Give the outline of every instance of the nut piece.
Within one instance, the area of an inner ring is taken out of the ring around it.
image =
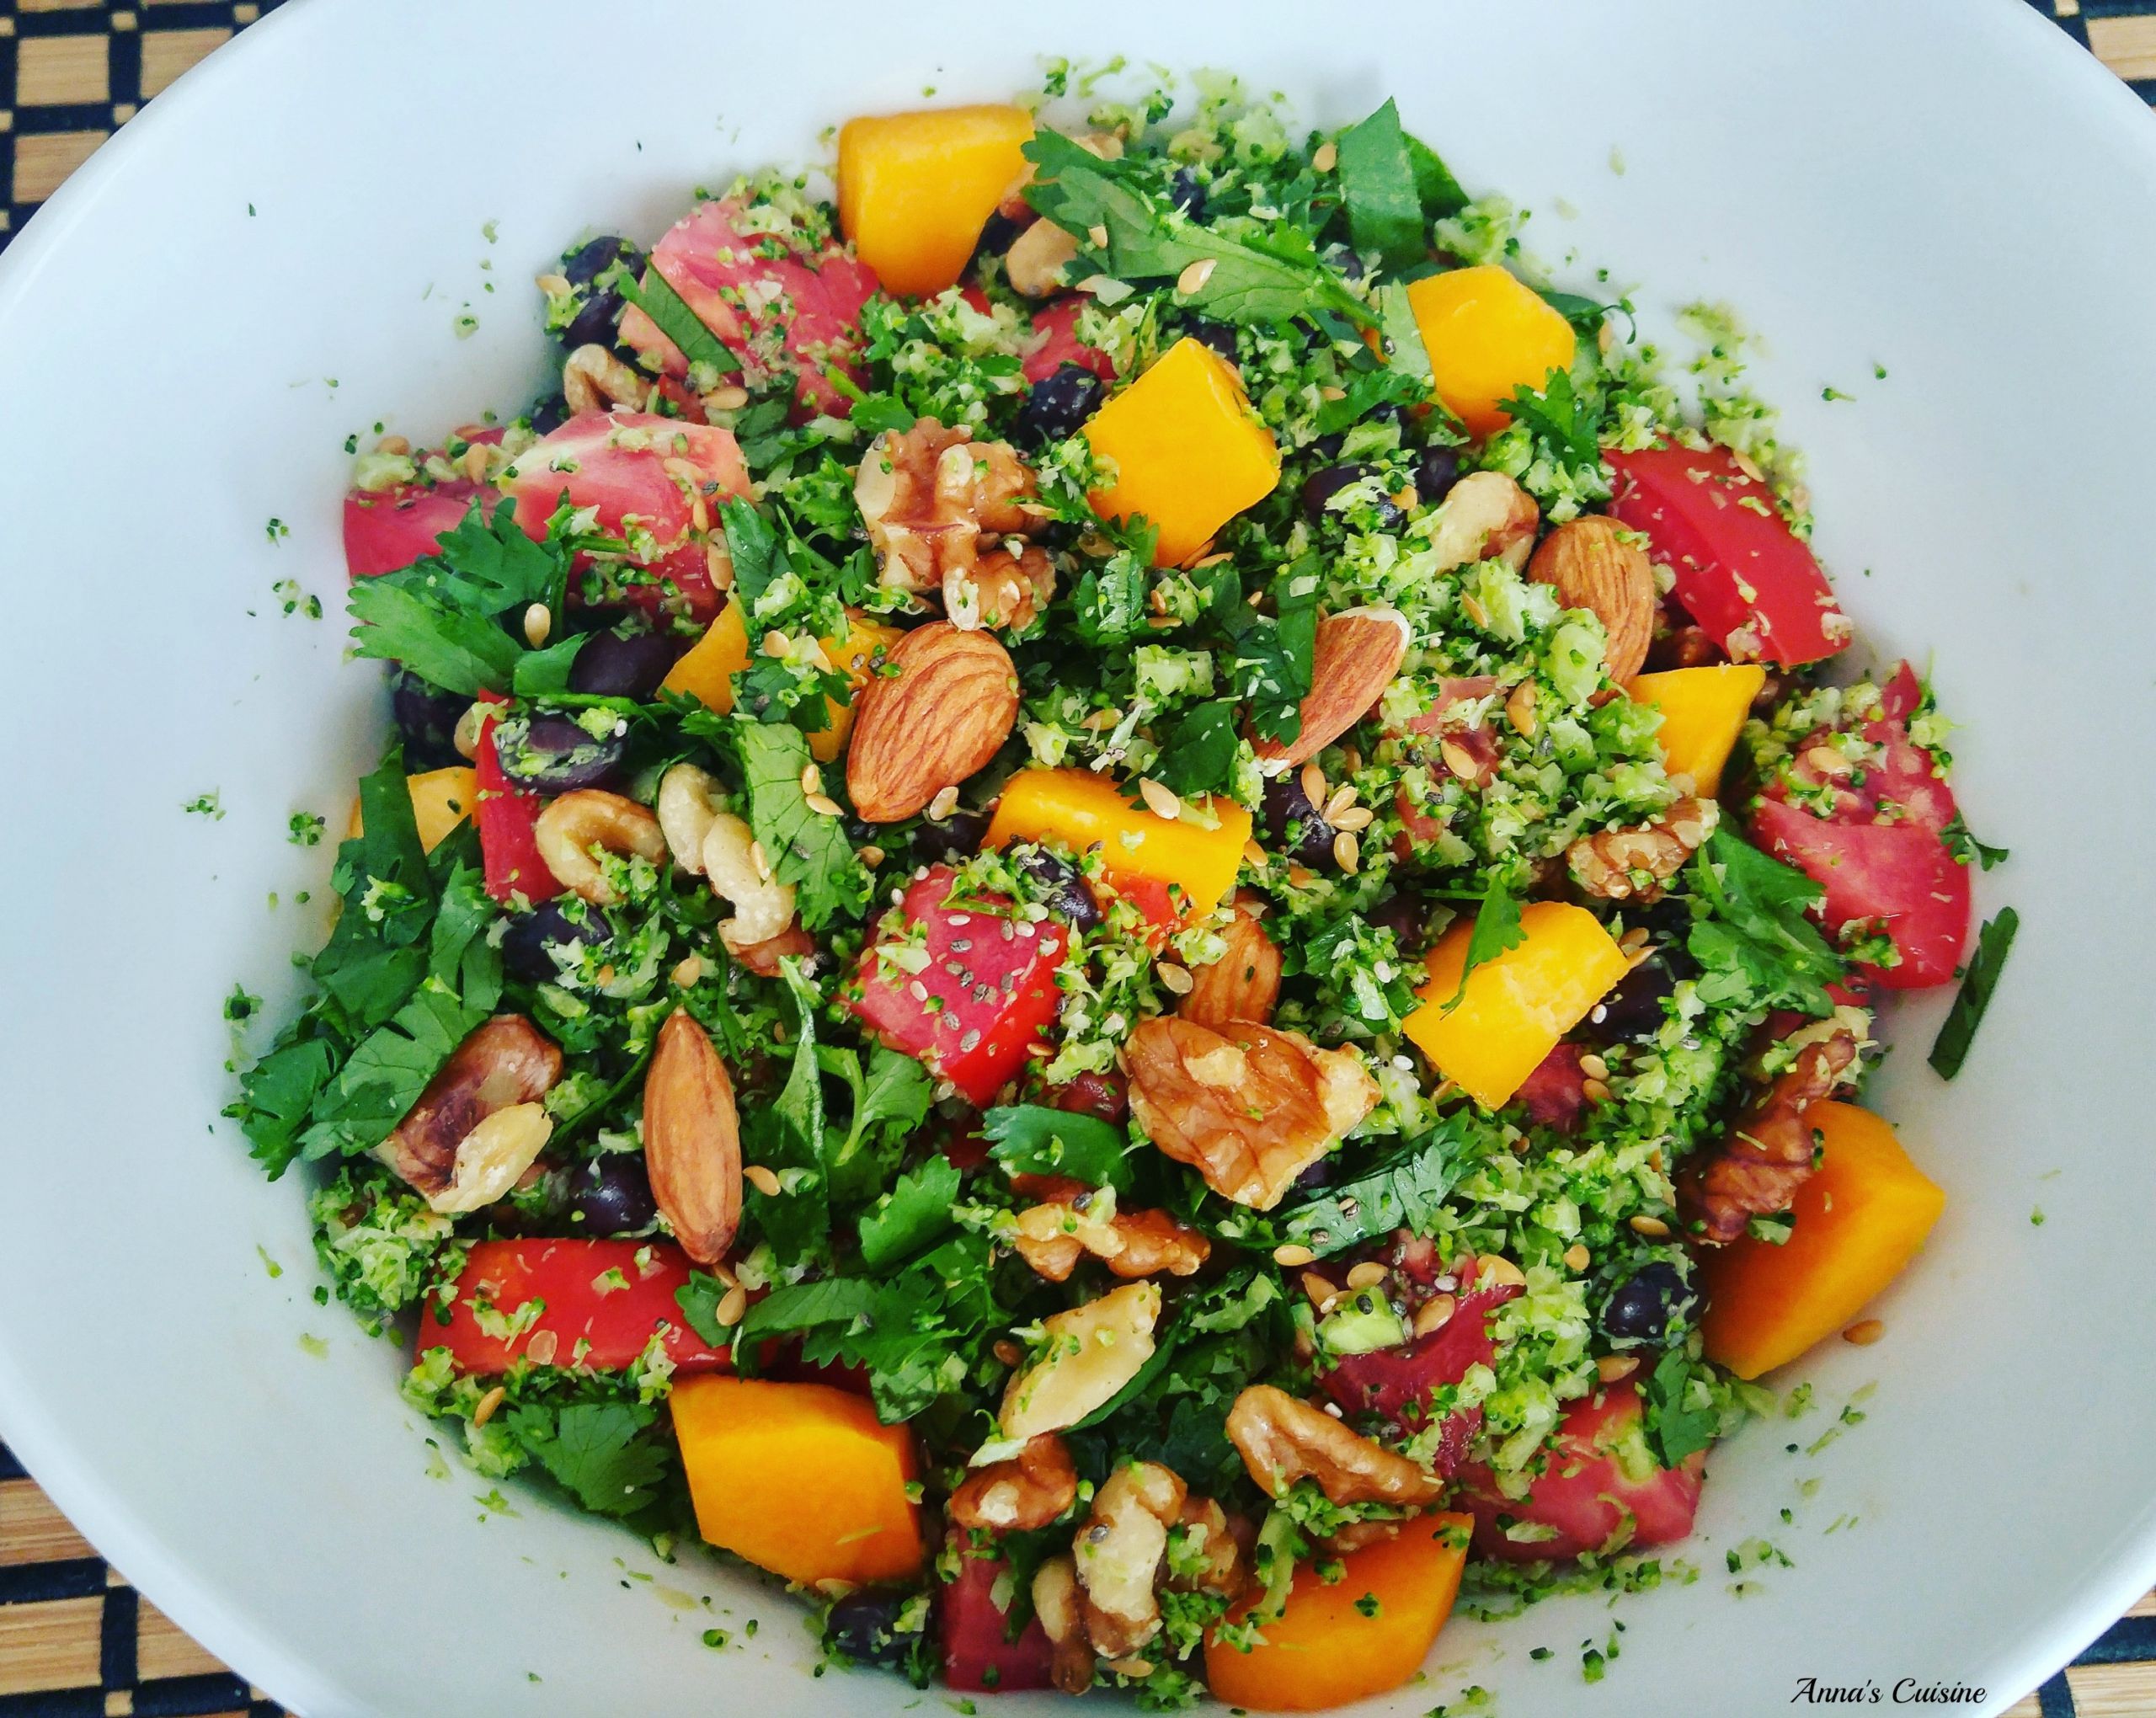
[[[712,1265],[723,1259],[738,1227],[741,1205],[742,1166],[734,1094],[728,1074],[705,1031],[686,1010],[677,1008],[661,1026],[644,1083],[643,1132],[646,1165],[655,1202],[685,1251],[697,1264]]]
[[[676,865],[692,874],[702,875],[704,870],[701,853],[704,840],[720,809],[723,794],[718,780],[699,766],[684,762],[671,766],[660,778],[654,810],[668,848]]]
[[[1566,856],[1574,878],[1586,894],[1609,899],[1652,902],[1662,897],[1664,884],[1687,863],[1718,824],[1721,808],[1716,801],[1687,798],[1674,801],[1660,818],[1646,824],[1607,830],[1578,839],[1567,848]]]
[[[745,960],[748,951],[782,936],[793,925],[796,900],[795,886],[777,881],[766,863],[758,863],[758,848],[749,824],[729,813],[715,812],[702,841],[699,866],[714,894],[734,906],[734,915],[718,925],[722,940],[731,953]]]
[[[622,796],[597,789],[578,789],[550,801],[536,819],[533,834],[542,862],[562,885],[593,905],[615,905],[619,896],[606,878],[594,849],[617,856],[641,857],[656,865],[668,859],[668,847],[657,818],[644,807]]]
[[[396,1174],[430,1200],[451,1187],[461,1146],[473,1130],[499,1109],[537,1103],[560,1077],[562,1051],[522,1016],[503,1015],[486,1021],[462,1041],[381,1146],[378,1153]]]
[[[872,442],[856,472],[855,496],[886,585],[920,595],[938,590],[953,572],[972,568],[981,542],[1026,532],[1033,519],[1023,505],[1035,493],[1033,476],[1007,442],[975,443],[963,429],[947,429],[933,418],[923,418],[906,432],[885,431]]]
[[[1038,1566],[1031,1588],[1034,1610],[1054,1650],[1050,1675],[1054,1686],[1067,1694],[1083,1694],[1091,1687],[1095,1673],[1095,1655],[1084,1628],[1083,1598],[1078,1585],[1074,1558],[1065,1555],[1047,1558]]]
[[[1220,958],[1209,965],[1191,968],[1192,988],[1181,998],[1176,1012],[1186,1021],[1215,1028],[1230,1021],[1269,1022],[1279,993],[1283,960],[1254,910],[1263,898],[1245,889],[1235,895],[1228,922],[1222,927],[1226,947]]]
[[[1112,1273],[1124,1278],[1140,1278],[1165,1272],[1179,1277],[1194,1274],[1209,1256],[1209,1242],[1163,1210],[1149,1209],[1124,1213],[1117,1210],[1113,1189],[1075,1189],[1068,1197],[1046,1201],[1017,1213],[1013,1247],[1037,1273],[1049,1281],[1065,1281],[1081,1256],[1089,1253],[1104,1262]]]
[[[1537,504],[1517,483],[1499,472],[1483,471],[1469,473],[1456,483],[1437,510],[1431,541],[1440,571],[1449,571],[1487,558],[1501,559],[1515,570],[1526,564],[1541,517]]]
[[[987,632],[963,631],[947,622],[937,622],[907,632],[889,653],[884,671],[871,677],[857,695],[846,766],[847,787],[857,815],[872,824],[898,822],[924,809],[942,788],[957,787],[986,765],[1011,734],[1019,707],[1016,669],[1002,644]]]
[[[1070,1426],[1111,1399],[1134,1377],[1155,1350],[1153,1331],[1161,1307],[1161,1289],[1152,1282],[1135,1282],[1042,1321],[1047,1341],[1038,1360],[1009,1380],[999,1418],[1006,1438],[1027,1439]]]
[[[606,346],[595,343],[580,346],[568,355],[563,370],[563,394],[570,413],[580,414],[616,408],[640,409],[646,401],[647,381]]]
[[[1698,1239],[1713,1246],[1725,1244],[1742,1236],[1751,1217],[1786,1211],[1796,1190],[1814,1171],[1815,1144],[1806,1113],[1813,1103],[1832,1096],[1856,1061],[1856,1035],[1847,1027],[1830,1026],[1828,1035],[1807,1044],[1732,1128],[1726,1139],[1703,1166],[1688,1175],[1681,1190]],[[1829,1022],[1817,1022],[1805,1030],[1817,1031]]]
[[[1012,242],[1006,255],[1006,277],[1012,290],[1025,296],[1037,298],[1050,296],[1061,288],[1063,270],[1077,255],[1079,246],[1076,237],[1047,219],[1036,220]]]
[[[961,1528],[1000,1533],[1037,1530],[1049,1525],[1071,1507],[1077,1496],[1077,1475],[1062,1438],[1049,1433],[1031,1438],[1016,1457],[974,1470],[951,1495],[946,1510],[948,1519]]]
[[[1590,515],[1559,526],[1534,553],[1527,568],[1529,579],[1553,587],[1566,608],[1588,610],[1602,621],[1606,637],[1605,664],[1609,680],[1623,682],[1640,672],[1653,636],[1657,604],[1652,563],[1643,549],[1625,539],[1614,520]]]
[[[1074,1539],[1073,1552],[1078,1581],[1085,1594],[1084,1614],[1087,1634],[1096,1651],[1107,1659],[1120,1659],[1142,1648],[1158,1633],[1162,1624],[1155,1586],[1167,1547],[1168,1528],[1179,1519],[1187,1493],[1183,1481],[1169,1469],[1155,1463],[1131,1462],[1116,1468],[1095,1496],[1089,1520]]]
[[[1182,1548],[1189,1553],[1205,1556],[1204,1566],[1188,1573],[1172,1575],[1162,1584],[1168,1591],[1208,1591],[1235,1598],[1247,1582],[1242,1550],[1227,1515],[1219,1504],[1210,1498],[1187,1497],[1171,1534],[1171,1544],[1180,1534]]]
[[[1398,670],[1412,632],[1402,613],[1390,606],[1365,606],[1325,616],[1315,628],[1311,686],[1299,705],[1300,728],[1292,742],[1261,741],[1254,747],[1262,768],[1269,776],[1279,775],[1310,759],[1353,727],[1377,702]]]
[[[1376,1105],[1379,1090],[1353,1050],[1321,1050],[1302,1036],[1247,1022],[1228,1022],[1217,1029],[1174,1016],[1155,1016],[1139,1022],[1121,1053],[1133,1112],[1159,1150],[1198,1169],[1209,1187],[1226,1198],[1261,1210],[1273,1208],[1294,1180]]]
[[[1268,1385],[1243,1390],[1227,1416],[1225,1429],[1254,1481],[1270,1496],[1278,1497],[1302,1478],[1314,1478],[1331,1503],[1342,1506],[1369,1502],[1416,1507],[1434,1502],[1444,1491],[1444,1481],[1413,1462],[1359,1435],[1326,1413]]]
[[[1015,555],[1008,547],[990,549],[969,566],[952,565],[943,573],[942,590],[946,614],[953,625],[969,632],[983,627],[1019,632],[1031,625],[1052,599],[1054,589],[1054,568],[1046,552],[1035,544],[1022,543]]]
[[[449,1187],[429,1197],[429,1206],[438,1214],[457,1214],[481,1209],[507,1195],[538,1158],[551,1135],[553,1123],[540,1102],[525,1102],[495,1110],[474,1126],[456,1147]]]

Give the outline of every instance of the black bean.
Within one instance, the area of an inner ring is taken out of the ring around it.
[[[999,211],[991,214],[985,223],[973,253],[974,258],[1003,255],[1024,227],[1020,221]]]
[[[1335,1178],[1336,1158],[1334,1154],[1330,1152],[1315,1160],[1298,1175],[1292,1184],[1298,1193],[1315,1193],[1330,1186]]]
[[[863,1589],[846,1594],[833,1603],[824,1621],[825,1643],[856,1663],[893,1667],[902,1667],[919,1637],[918,1633],[897,1628],[899,1617],[914,1596],[906,1593]]]
[[[1027,845],[1016,855],[1017,867],[1038,885],[1040,902],[1053,914],[1080,930],[1095,929],[1102,920],[1098,906],[1081,873],[1068,862],[1038,847]]]
[[[1343,245],[1335,245],[1328,248],[1325,254],[1325,260],[1346,280],[1352,281],[1362,279],[1366,270],[1361,258],[1353,248]]]
[[[1033,386],[1012,424],[1011,438],[1014,444],[1031,450],[1074,435],[1097,408],[1105,389],[1101,378],[1082,365],[1066,362],[1050,376]]]
[[[551,950],[579,942],[588,948],[611,943],[615,933],[611,921],[601,910],[571,898],[545,901],[511,918],[500,945],[504,964],[512,975],[533,984],[555,982],[561,975],[561,967]]]
[[[617,775],[626,754],[626,732],[616,732],[598,739],[579,723],[565,715],[510,716],[498,722],[494,729],[494,750],[504,773],[518,784],[549,794],[604,786]],[[625,729],[626,723],[611,716],[618,728]]]
[[[1687,1282],[1685,1273],[1677,1264],[1659,1259],[1646,1266],[1612,1293],[1604,1308],[1602,1321],[1605,1332],[1614,1339],[1656,1341],[1664,1338],[1672,1322],[1686,1320],[1697,1301],[1697,1295]]]
[[[1413,482],[1418,498],[1425,505],[1433,505],[1442,500],[1457,483],[1460,475],[1458,450],[1441,445],[1427,446],[1417,458]]]
[[[1391,931],[1403,954],[1411,958],[1420,953],[1426,945],[1432,912],[1430,903],[1411,889],[1402,888],[1374,904],[1364,915],[1371,926]]]
[[[1328,515],[1328,503],[1339,491],[1374,475],[1375,467],[1353,463],[1324,467],[1306,479],[1301,491],[1301,505],[1313,526],[1323,523]],[[1404,515],[1389,496],[1380,495],[1373,510],[1380,529],[1396,531],[1404,521]]]
[[[588,344],[611,345],[626,301],[618,291],[599,284],[597,278],[619,262],[633,275],[641,273],[647,261],[642,250],[625,238],[610,235],[595,238],[563,257],[562,271],[574,291],[579,305],[574,317],[558,333],[563,345],[572,349]]]
[[[456,750],[453,738],[456,728],[472,701],[435,686],[399,664],[392,667],[389,675],[393,715],[403,742],[404,766],[408,773],[462,765],[467,761]]]
[[[1207,189],[1191,167],[1178,168],[1170,179],[1168,190],[1170,205],[1195,221],[1203,221],[1207,208]]]
[[[569,1192],[569,1219],[579,1234],[597,1236],[632,1235],[648,1231],[656,1222],[657,1208],[644,1161],[639,1154],[611,1153],[580,1166],[571,1180]]]
[[[945,819],[924,821],[913,835],[915,856],[923,862],[958,862],[979,852],[989,825],[989,819],[984,814],[966,810],[955,810]],[[856,845],[877,839],[873,831],[860,837]]]
[[[570,414],[564,396],[558,391],[538,400],[530,410],[529,416],[533,433],[542,436],[550,434],[567,421]]]
[[[1302,787],[1299,770],[1292,770],[1267,782],[1262,799],[1267,824],[1276,846],[1315,868],[1335,865],[1333,848],[1338,832],[1310,802]]]
[[[1637,1043],[1651,1039],[1660,1031],[1667,1017],[1665,1005],[1678,982],[1662,950],[1657,950],[1628,972],[1591,1011],[1586,1023],[1589,1032],[1604,1043]]]
[[[584,694],[622,697],[641,702],[650,701],[686,648],[686,642],[674,634],[629,629],[633,623],[627,622],[590,633],[569,670],[569,690]]]
[[[1239,362],[1235,328],[1233,324],[1187,312],[1181,318],[1181,332],[1209,347],[1232,364]]]

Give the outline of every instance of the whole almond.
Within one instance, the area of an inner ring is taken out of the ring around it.
[[[1019,707],[1016,671],[1007,651],[992,635],[937,622],[909,631],[890,651],[882,672],[873,675],[855,697],[855,720],[846,761],[846,785],[857,815],[873,824],[894,823],[922,811],[945,787],[955,787],[985,766],[1011,733]]]
[[[1354,725],[1377,702],[1400,668],[1410,636],[1410,626],[1399,611],[1387,606],[1369,606],[1342,611],[1321,619],[1315,632],[1310,691],[1300,702],[1300,729],[1291,742],[1261,741],[1254,748],[1267,774],[1278,775],[1310,758]]]
[[[1642,667],[1653,633],[1657,600],[1652,563],[1643,550],[1624,539],[1616,523],[1602,516],[1584,516],[1556,528],[1535,552],[1527,568],[1529,579],[1554,587],[1565,607],[1592,611],[1603,622],[1606,636],[1606,668],[1609,679],[1621,683],[1631,678]]]
[[[1260,898],[1243,890],[1235,898],[1228,923],[1222,928],[1226,950],[1218,962],[1190,968],[1193,988],[1181,998],[1176,1011],[1181,1017],[1214,1029],[1230,1020],[1269,1023],[1280,990],[1283,958],[1251,908]]]
[[[702,1027],[685,1010],[678,1009],[661,1026],[643,1087],[643,1134],[646,1165],[654,1198],[685,1251],[698,1264],[712,1265],[723,1260],[734,1237],[740,1216],[742,1172],[738,1117],[733,1086],[723,1061]]]

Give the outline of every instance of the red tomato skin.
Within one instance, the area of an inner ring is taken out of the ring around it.
[[[1008,1566],[1002,1558],[960,1555],[957,1578],[939,1590],[937,1605],[944,1679],[952,1689],[970,1693],[995,1693],[1042,1689],[1050,1687],[1054,1650],[1038,1618],[1031,1617],[1015,1641],[1005,1639],[1008,1617],[995,1606],[992,1588]]]
[[[489,717],[481,723],[473,761],[478,801],[473,814],[480,841],[484,888],[494,899],[505,903],[520,893],[531,903],[551,899],[563,891],[541,856],[536,840],[536,822],[547,801],[536,792],[513,785],[502,770],[494,741],[494,719]],[[498,695],[482,693],[482,702],[503,702]]]
[[[1734,658],[1791,667],[1824,659],[1845,647],[1852,634],[1816,558],[1781,519],[1769,487],[1748,475],[1726,450],[1668,446],[1607,455],[1615,477],[1610,516],[1649,537],[1652,558],[1673,569],[1675,600]]]
[[[655,1333],[664,1326],[665,1350],[682,1374],[730,1369],[730,1354],[705,1344],[687,1325],[675,1295],[689,1280],[692,1265],[679,1247],[669,1241],[586,1238],[533,1239],[479,1241],[472,1246],[446,1324],[430,1306],[420,1316],[415,1352],[447,1347],[458,1373],[482,1375],[497,1374],[528,1353],[535,1336],[550,1331],[556,1340],[553,1365],[606,1371],[625,1369],[640,1357]],[[469,1302],[482,1289],[494,1310],[509,1316],[535,1299],[546,1304],[536,1322],[511,1339],[490,1336],[482,1329]],[[630,1286],[605,1293],[594,1284],[610,1270],[619,1270]],[[648,1264],[639,1271],[636,1256],[648,1250]]]
[[[1471,1463],[1460,1469],[1465,1506],[1475,1514],[1474,1546],[1481,1554],[1503,1561],[1566,1561],[1603,1547],[1630,1516],[1633,1529],[1625,1549],[1642,1550],[1680,1540],[1690,1534],[1705,1474],[1705,1452],[1696,1452],[1676,1469],[1657,1469],[1642,1481],[1630,1479],[1609,1447],[1627,1437],[1644,1412],[1636,1387],[1625,1381],[1570,1405],[1545,1456],[1548,1466],[1520,1501],[1508,1500],[1498,1493],[1486,1468]],[[1518,1542],[1505,1536],[1499,1516],[1556,1529],[1556,1537]]]
[[[465,516],[479,487],[461,478],[431,486],[403,485],[379,493],[352,489],[344,498],[343,539],[349,578],[367,578],[400,569],[435,552],[440,535],[455,528]]]
[[[1184,917],[1179,904],[1180,889],[1161,878],[1108,871],[1099,881],[1090,885],[1104,914],[1116,899],[1125,900],[1135,908],[1150,928],[1144,933],[1149,943],[1156,947],[1184,926]]]
[[[1913,990],[1951,981],[1967,939],[1973,908],[1968,867],[1957,861],[1936,833],[1915,824],[1845,823],[1824,820],[1779,800],[1765,799],[1753,814],[1751,837],[1763,850],[1801,870],[1825,891],[1819,915],[1830,932],[1855,920],[1883,920],[1901,959],[1889,968],[1859,963],[1859,974],[1886,989]]]
[[[1075,293],[1054,300],[1035,312],[1031,322],[1038,343],[1022,361],[1022,372],[1028,383],[1038,383],[1053,376],[1067,362],[1087,370],[1105,381],[1113,381],[1117,371],[1107,354],[1080,340],[1074,331],[1075,321],[1086,300]]]
[[[801,405],[808,410],[844,416],[851,403],[829,379],[825,370],[835,365],[857,381],[860,375],[852,360],[862,307],[879,288],[874,272],[835,244],[814,251],[787,239],[740,231],[743,206],[734,200],[703,202],[665,233],[652,253],[653,267],[742,364],[741,379],[755,386],[784,371],[792,371]],[[686,374],[686,359],[643,312],[632,305],[623,314],[620,337],[639,353],[657,357],[670,375]],[[763,295],[772,288],[780,296],[766,302]]]
[[[1375,1413],[1402,1433],[1412,1433],[1427,1424],[1427,1412],[1408,1410],[1426,1407],[1430,1393],[1440,1386],[1458,1384],[1473,1366],[1492,1364],[1496,1351],[1487,1327],[1489,1315],[1522,1291],[1508,1285],[1464,1294],[1452,1319],[1438,1329],[1404,1346],[1346,1357],[1319,1377],[1319,1385],[1351,1419],[1360,1413]],[[1480,1406],[1459,1410],[1448,1416],[1432,1459],[1438,1476],[1448,1476],[1460,1467],[1483,1422]]]
[[[857,971],[851,1009],[888,1047],[916,1057],[976,1107],[984,1107],[1020,1069],[1059,1011],[1060,996],[1054,976],[1068,943],[1068,933],[1054,920],[1041,921],[1032,936],[1001,935],[1011,921],[990,915],[1009,902],[988,896],[969,909],[945,909],[954,872],[939,864],[907,888],[899,908],[908,924],[924,927],[929,963],[916,974],[894,965],[886,974],[878,952],[884,943],[872,943]],[[988,1000],[976,999],[979,987],[992,992]],[[947,963],[955,962],[963,971],[954,974]],[[913,995],[915,984],[926,997]]]

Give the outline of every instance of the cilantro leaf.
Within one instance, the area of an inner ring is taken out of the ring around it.
[[[741,497],[729,497],[719,509],[728,551],[734,570],[734,590],[746,617],[781,567],[776,535],[751,502]]]
[[[531,697],[568,691],[573,665],[591,634],[574,632],[541,649],[520,652],[511,671],[511,689],[518,696]]]
[[[837,917],[858,913],[867,902],[873,883],[848,841],[841,819],[820,814],[809,807],[800,780],[810,760],[807,742],[800,730],[786,723],[762,723],[735,719],[730,725],[730,735],[742,768],[749,796],[750,825],[780,882],[794,884],[803,926],[814,931]]]
[[[643,311],[691,364],[704,364],[722,373],[739,370],[739,361],[654,266],[648,267],[640,280],[631,277],[627,269],[618,267],[608,275],[623,298]]]
[[[1240,741],[1236,705],[1230,700],[1214,700],[1198,704],[1180,715],[1165,731],[1155,775],[1176,794],[1188,796],[1222,790],[1231,786]]]
[[[298,1137],[318,1093],[339,1065],[331,1042],[318,1036],[284,1045],[260,1059],[242,1076],[238,1097],[223,1113],[237,1121],[250,1145],[250,1155],[264,1166],[271,1179],[280,1177],[299,1152]]]
[[[1954,1001],[1929,1054],[1929,1063],[1942,1079],[1952,1079],[1960,1071],[1990,1000],[2018,931],[2018,912],[2009,906],[1981,927],[1975,952],[1967,964]]]
[[[1807,876],[1751,846],[1724,825],[1716,829],[1693,862],[1694,890],[1710,909],[1706,916],[1695,920],[1687,939],[1687,950],[1703,968],[1702,993],[1710,1001],[1726,1001],[1749,992],[1758,1008],[1790,1007],[1817,1016],[1832,1013],[1833,1004],[1825,987],[1845,976],[1847,966],[1805,914],[1824,894]]]
[[[1359,251],[1377,253],[1388,268],[1397,268],[1422,260],[1428,249],[1417,175],[1394,100],[1388,99],[1373,115],[1337,136],[1337,178],[1354,247]]]
[[[1597,416],[1591,405],[1578,396],[1568,371],[1550,371],[1540,391],[1521,386],[1505,404],[1513,422],[1524,425],[1558,463],[1568,468],[1598,467],[1601,462]]]
[[[1674,1468],[1692,1454],[1711,1445],[1719,1433],[1719,1414],[1712,1408],[1686,1405],[1696,1365],[1680,1347],[1667,1352],[1652,1373],[1646,1387],[1646,1427],[1657,1458],[1665,1467]]]
[[[819,1046],[821,1070],[845,1080],[851,1091],[852,1107],[846,1138],[828,1156],[827,1170],[835,1201],[863,1198],[882,1178],[879,1155],[869,1148],[879,1140],[887,1150],[925,1121],[932,1097],[932,1081],[925,1066],[916,1059],[878,1043],[872,1048],[865,1077],[858,1052],[850,1048]]]
[[[939,1154],[926,1160],[918,1170],[901,1176],[870,1211],[861,1216],[858,1230],[863,1264],[878,1272],[906,1257],[941,1236],[952,1226],[951,1208],[958,1195],[959,1171],[947,1156]]]
[[[990,1142],[990,1155],[1010,1173],[1061,1176],[1126,1192],[1133,1183],[1129,1141],[1123,1130],[1101,1118],[1037,1105],[1017,1105],[989,1109],[983,1117],[982,1133]]]
[[[463,1039],[484,1019],[487,1011],[469,1008],[447,987],[430,978],[412,998],[360,1043],[334,1079],[321,1089],[312,1108],[312,1123],[300,1138],[304,1155],[311,1160],[338,1151],[350,1156],[373,1150],[388,1136]]]
[[[1225,659],[1233,692],[1251,705],[1252,728],[1258,738],[1287,743],[1300,734],[1300,702],[1311,688],[1317,617],[1318,563],[1315,556],[1306,556],[1284,568],[1275,576],[1271,592],[1273,616],[1260,615],[1241,603],[1235,604],[1222,624],[1232,644]]]
[[[1467,947],[1459,988],[1444,1006],[1446,1012],[1457,1006],[1464,997],[1469,979],[1478,967],[1524,942],[1520,902],[1510,894],[1502,872],[1493,872],[1487,881],[1475,917]]]
[[[1098,567],[1083,573],[1072,595],[1073,624],[1082,642],[1103,650],[1123,644],[1150,632],[1147,600],[1151,587],[1150,541],[1154,534],[1149,526],[1145,533],[1149,546],[1144,552],[1122,549]]]
[[[1411,135],[1406,138],[1406,146],[1418,198],[1426,219],[1433,220],[1457,213],[1469,203],[1467,195],[1436,151]]]
[[[1451,1118],[1438,1130],[1367,1173],[1336,1187],[1287,1214],[1278,1231],[1324,1256],[1402,1227],[1419,1235],[1433,1231],[1436,1211],[1460,1176],[1464,1157],[1458,1118]]]
[[[657,1419],[652,1410],[618,1402],[574,1404],[558,1409],[539,1405],[517,1406],[507,1417],[510,1433],[584,1508],[605,1515],[626,1518],[652,1504],[667,1465],[664,1449],[644,1436]]]
[[[797,1016],[792,1069],[776,1102],[752,1107],[742,1126],[744,1160],[769,1166],[781,1179],[781,1192],[769,1196],[752,1187],[746,1192],[745,1208],[782,1263],[794,1263],[824,1252],[828,1246],[829,1208],[825,1169],[825,1124],[815,1033],[816,990],[800,973],[798,963],[789,958],[781,963],[782,976],[795,999]]]

